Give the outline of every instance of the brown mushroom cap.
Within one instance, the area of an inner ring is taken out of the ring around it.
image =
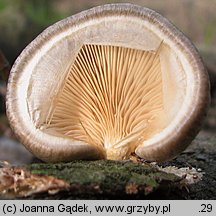
[[[209,82],[208,75],[198,53],[189,40],[166,19],[152,10],[131,4],[111,4],[93,8],[63,20],[53,25],[40,34],[31,44],[27,46],[15,62],[10,74],[7,93],[7,113],[11,126],[23,144],[38,157],[45,161],[69,161],[73,159],[125,159],[133,152],[145,159],[161,161],[172,158],[185,149],[197,134],[209,103]]]

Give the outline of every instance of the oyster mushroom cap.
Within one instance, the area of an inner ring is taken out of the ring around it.
[[[40,159],[51,162],[68,161],[75,159],[126,159],[133,152],[145,159],[161,161],[171,159],[186,148],[199,131],[203,119],[209,102],[209,82],[208,75],[198,53],[190,41],[166,19],[152,10],[131,4],[111,4],[93,8],[65,19],[49,27],[27,46],[17,59],[11,70],[8,84],[6,105],[8,118],[14,131],[23,144]]]

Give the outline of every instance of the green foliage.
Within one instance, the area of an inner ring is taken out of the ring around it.
[[[12,0],[0,0],[0,12],[4,10],[10,5],[12,4]]]
[[[209,23],[206,28],[206,31],[204,37],[205,45],[211,45],[209,44],[213,43],[214,38],[216,34],[216,30],[215,25],[216,27],[216,20],[215,22]]]
[[[49,25],[63,18],[64,16],[64,15],[57,11],[53,9],[52,2],[49,0],[41,0],[39,1],[33,0],[29,1],[28,2],[25,6],[24,11],[28,19],[29,20],[34,24],[40,27],[48,26]]]
[[[65,15],[60,13],[59,11],[53,8],[53,1],[49,0],[0,0],[0,12],[2,12],[8,9],[9,8],[13,8],[13,11],[22,12],[22,13],[25,17],[25,18],[29,23],[34,25],[30,27],[42,28],[47,26],[65,17]]]
[[[13,62],[18,55],[25,46],[30,42],[43,30],[50,25],[62,19],[68,15],[60,11],[55,4],[56,1],[50,0],[0,0],[0,46],[3,51],[8,58],[10,62]]]

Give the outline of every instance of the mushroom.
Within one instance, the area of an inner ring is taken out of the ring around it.
[[[187,147],[198,133],[209,103],[209,78],[201,59],[198,53],[190,41],[175,27],[168,20],[152,10],[131,4],[110,4],[90,9],[65,19],[49,27],[24,49],[13,66],[10,74],[7,91],[7,114],[12,128],[25,147],[39,158],[48,162],[67,161],[75,159],[110,159],[117,160],[126,159],[134,152],[139,156],[147,160],[156,161],[163,161],[173,158]]]

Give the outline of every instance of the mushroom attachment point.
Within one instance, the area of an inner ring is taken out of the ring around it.
[[[8,118],[15,133],[28,150],[41,159],[48,162],[68,161],[76,159],[107,159],[120,160],[129,158],[134,151],[139,157],[153,161],[163,161],[173,158],[187,147],[199,131],[209,103],[209,78],[201,59],[198,53],[190,41],[175,27],[168,20],[152,10],[131,4],[110,4],[96,7],[67,18],[49,27],[27,46],[17,59],[11,70],[8,84],[6,105]]]

